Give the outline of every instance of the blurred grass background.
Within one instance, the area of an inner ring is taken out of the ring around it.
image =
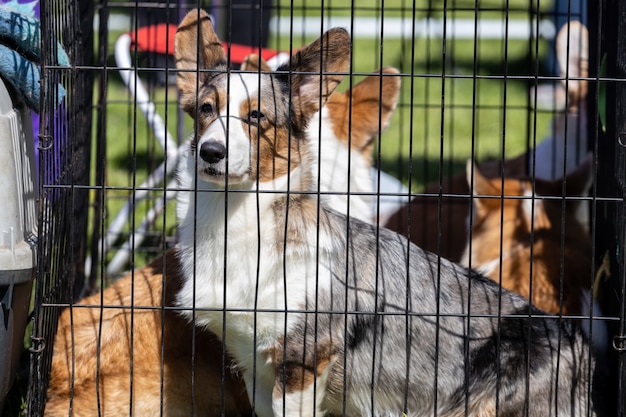
[[[536,82],[533,76],[547,50],[547,41],[531,39],[447,39],[418,37],[413,40],[373,35],[353,38],[352,75],[346,78],[339,89],[344,90],[381,66],[392,66],[401,70],[402,88],[398,107],[389,127],[380,137],[375,150],[375,162],[381,169],[410,185],[413,191],[420,191],[424,185],[464,170],[466,160],[473,156],[479,160],[515,156],[525,151],[530,144],[541,141],[548,132],[549,122],[553,115],[549,112],[533,112],[530,108],[528,88]],[[106,119],[106,185],[123,189],[106,189],[106,214],[110,220],[132,193],[131,188],[141,183],[163,160],[163,152],[133,99],[121,82],[116,70],[108,69],[107,74]],[[531,21],[537,6],[527,0],[481,1],[478,9],[473,1],[437,1],[375,0],[359,1],[357,7],[349,0],[297,0],[291,1],[279,0],[274,2],[276,15],[298,18],[318,16],[391,17],[449,19],[503,19]],[[177,111],[177,92],[174,86],[158,86],[150,90],[159,114],[164,117],[169,131],[176,136],[179,117],[184,117],[181,141],[193,132],[192,119]],[[164,216],[155,221],[155,238],[147,242],[147,246],[162,248],[162,236],[175,234],[174,202],[167,206]],[[289,35],[272,33],[268,47],[281,50],[299,47],[315,39],[297,34]],[[163,195],[164,190],[155,190],[147,201],[136,206],[128,227],[139,222],[153,203],[153,199]],[[135,267],[154,256],[154,250],[141,259],[140,251],[136,251]],[[111,32],[108,48],[112,57],[114,43],[119,33]],[[541,1],[541,12],[549,11],[550,3]],[[101,155],[93,154],[93,166]],[[114,68],[115,62],[110,58],[108,63]]]

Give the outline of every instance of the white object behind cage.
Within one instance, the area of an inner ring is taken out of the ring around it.
[[[35,276],[36,254],[33,246],[36,221],[36,210],[37,190],[34,163],[35,156],[30,111],[24,107],[17,108],[2,80],[0,80],[0,193],[1,197],[0,202],[0,414],[3,407],[5,398],[11,387],[16,373],[22,351],[23,339],[30,303],[32,284]]]

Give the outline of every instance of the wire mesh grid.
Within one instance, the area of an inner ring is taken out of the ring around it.
[[[623,247],[623,152],[615,141],[621,126],[623,63],[620,46],[619,2],[516,2],[431,1],[427,2],[281,2],[197,4],[171,1],[98,3],[93,10],[74,1],[42,3],[42,31],[56,36],[42,36],[44,51],[51,51],[50,39],[60,39],[72,59],[71,69],[43,65],[45,85],[63,84],[68,93],[62,107],[55,109],[50,95],[42,100],[39,154],[41,186],[39,256],[31,362],[28,415],[41,415],[47,399],[46,415],[90,414],[109,415],[198,415],[267,413],[266,381],[252,381],[245,370],[266,371],[261,362],[238,363],[240,352],[226,352],[229,338],[219,338],[202,326],[205,315],[235,311],[233,306],[207,305],[194,298],[192,312],[179,306],[190,259],[175,256],[175,245],[180,242],[175,196],[185,190],[173,174],[184,159],[187,140],[199,126],[181,110],[172,49],[176,26],[187,12],[199,7],[210,13],[233,74],[239,74],[242,56],[257,52],[273,66],[337,25],[351,33],[351,53],[345,78],[335,94],[346,101],[328,101],[325,120],[314,119],[306,129],[319,141],[319,167],[313,174],[332,208],[401,233],[423,248],[441,256],[430,261],[440,281],[447,258],[481,271],[489,278],[527,297],[562,323],[585,322],[599,360],[592,396],[599,415],[623,415],[621,360],[624,310]],[[384,379],[374,357],[364,366],[371,378],[357,401],[353,374],[341,374],[337,404],[325,400],[332,413],[443,415],[452,409],[444,391],[433,389],[438,412],[427,405],[416,411],[410,365],[396,381]],[[423,316],[440,324],[457,315],[470,327],[493,314],[477,312],[451,313],[441,298],[431,310],[365,312],[344,305],[341,356],[372,336],[372,350],[383,352],[384,338],[376,339],[379,317],[403,317],[407,324]],[[506,366],[495,372],[496,403],[476,403],[471,342],[465,338],[454,355],[464,359],[458,379],[461,413],[507,413]],[[287,411],[295,379],[307,380],[307,367],[313,368],[315,397],[323,398],[322,368],[325,332],[314,332],[313,362],[296,376],[283,350],[280,384],[282,411]],[[445,339],[439,326],[430,346],[436,363],[428,379],[436,386],[454,382],[445,379]],[[525,317],[532,323],[536,312],[499,310],[496,351],[506,352],[506,320]],[[398,388],[394,410],[374,393],[384,384]],[[523,374],[518,387],[533,415],[532,379]],[[325,148],[324,134],[341,140],[340,117],[346,117],[344,148]],[[411,349],[410,329],[394,336],[391,328],[385,334]],[[329,311],[311,307],[304,309],[337,326]],[[588,27],[588,40],[583,40],[575,20]],[[261,314],[269,311],[248,306],[237,311]],[[527,350],[527,369],[531,375],[535,358]],[[196,253],[192,264],[202,268],[202,253]],[[567,348],[559,344],[557,357],[566,358]],[[234,229],[222,238],[237,241]],[[217,327],[227,332],[230,317]],[[345,251],[365,267],[367,261]],[[385,244],[375,243],[376,258]],[[289,310],[289,315],[303,311],[301,306]],[[223,268],[233,268],[225,256]]]
[[[42,76],[42,93],[36,134],[38,142],[37,155],[39,170],[39,212],[37,254],[38,267],[34,303],[34,318],[29,350],[30,356],[29,377],[21,381],[28,381],[28,398],[14,399],[20,405],[28,404],[27,411],[33,415],[39,414],[43,408],[47,378],[41,371],[50,369],[51,357],[50,350],[60,309],[44,307],[50,305],[66,304],[79,294],[73,292],[73,283],[84,275],[82,261],[86,254],[85,238],[87,231],[89,164],[91,140],[91,120],[93,73],[84,69],[93,62],[93,32],[90,24],[92,15],[91,4],[61,1],[43,2],[39,7],[40,16],[49,16],[41,20]],[[61,44],[74,65],[71,69],[58,63],[57,58]],[[61,104],[57,105],[64,91],[65,95]]]

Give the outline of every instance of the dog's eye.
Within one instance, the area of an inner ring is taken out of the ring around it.
[[[264,114],[257,110],[253,110],[249,113],[248,120],[249,118],[249,123],[254,124],[259,124],[264,118],[265,120],[265,116]]]
[[[199,108],[200,112],[206,115],[209,115],[213,113],[213,107],[211,103],[203,103]]]

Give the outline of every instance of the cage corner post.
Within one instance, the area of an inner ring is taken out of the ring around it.
[[[598,242],[601,247],[606,247],[610,258],[611,269],[615,271],[612,286],[619,299],[616,314],[620,318],[612,335],[613,354],[616,360],[616,416],[626,416],[626,26],[626,4],[619,0],[604,1],[603,14],[602,35],[602,49],[606,57],[606,74],[600,74],[608,78],[603,82],[606,86],[606,134],[599,136],[598,150],[599,170],[598,189],[615,196],[616,203],[604,207],[605,227],[609,227],[599,236],[606,242]],[[609,188],[613,188],[612,193]]]
[[[83,266],[86,253],[90,170],[93,80],[93,27],[94,3],[75,0],[40,1],[41,64],[41,92],[38,131],[34,132],[39,139],[38,154],[39,187],[37,261],[34,298],[33,327],[31,339],[29,379],[26,416],[43,416],[57,323],[62,306],[68,305],[76,295],[75,287],[83,288],[84,274]],[[62,48],[66,54],[65,63],[59,61]],[[61,85],[66,95],[59,101]]]

